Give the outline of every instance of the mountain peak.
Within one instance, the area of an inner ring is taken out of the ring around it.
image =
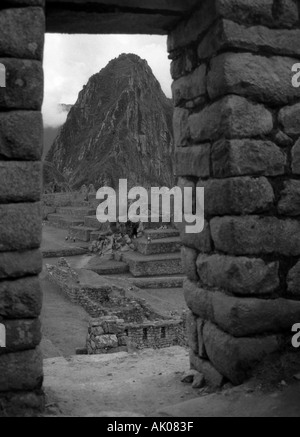
[[[96,188],[108,184],[113,187],[118,186],[119,179],[126,178],[131,186],[149,186],[173,185],[173,159],[172,104],[166,97],[147,62],[135,54],[122,54],[90,79],[79,95],[78,99],[47,156],[48,160],[66,177],[70,184],[77,188],[84,184],[94,184]]]

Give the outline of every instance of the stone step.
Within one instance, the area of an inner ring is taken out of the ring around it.
[[[71,248],[67,248],[47,249],[48,248],[42,249],[42,254],[43,258],[52,258],[71,257],[75,257],[87,254],[88,252],[88,248],[86,247],[69,247]]]
[[[134,244],[139,252],[144,255],[148,255],[168,253],[172,253],[179,252],[182,244],[180,238],[178,237],[167,238],[152,240],[149,242],[146,237],[142,237],[135,240]]]
[[[161,277],[139,278],[132,278],[131,281],[135,286],[141,289],[160,289],[179,288],[183,288],[184,276],[165,276]]]
[[[149,223],[144,223],[143,226],[144,224],[144,229],[147,230],[157,230],[162,226],[167,225],[161,221],[157,223],[147,222]]]
[[[57,214],[49,214],[47,218],[49,223],[50,224],[54,226],[58,227],[62,229],[70,229],[71,227],[78,226],[82,224],[83,224],[83,220],[76,218],[68,216],[64,216]]]
[[[94,228],[90,228],[85,226],[74,226],[70,228],[70,235],[71,237],[76,239],[77,240],[85,242],[90,242],[91,233],[94,231]]]
[[[129,252],[123,254],[123,261],[127,263],[129,266],[130,271],[134,277],[142,277],[164,275],[178,275],[183,274],[183,270],[180,253],[172,253],[157,255],[143,255],[139,253],[135,252]]]
[[[95,241],[99,241],[99,237],[105,234],[106,234],[106,232],[110,229],[104,226],[106,225],[103,225],[103,229],[99,230],[100,231],[95,231],[95,228],[93,231],[90,236],[90,240],[91,242]]]
[[[179,237],[180,235],[179,231],[175,229],[169,228],[171,229],[146,229],[144,230],[144,234],[147,238],[150,237],[152,241],[153,240],[157,240],[166,238]]]
[[[71,207],[63,207],[57,208],[56,213],[60,215],[68,216],[81,219],[84,219],[85,216],[96,214],[96,212],[94,208],[88,207],[73,207],[69,206]]]
[[[121,275],[129,272],[129,266],[125,263],[120,261],[110,260],[106,260],[102,258],[98,257],[97,258],[93,258],[85,267],[85,269],[90,270],[98,274],[99,275]]]
[[[94,230],[98,230],[103,227],[103,224],[98,221],[96,217],[96,214],[92,215],[86,216],[84,218],[84,223],[86,227],[94,228]]]

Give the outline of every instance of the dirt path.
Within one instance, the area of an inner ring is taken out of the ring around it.
[[[121,412],[125,411],[145,415],[150,415],[160,409],[186,400],[190,400],[199,396],[198,390],[191,389],[191,385],[181,383],[181,376],[183,371],[189,368],[188,351],[178,346],[161,350],[145,350],[139,353],[130,354],[124,353],[109,355],[81,356],[73,357],[67,360],[63,358],[46,359],[44,364],[45,378],[45,388],[47,396],[47,403],[53,405],[48,412],[70,416],[99,416],[108,411]]]
[[[68,357],[75,354],[76,348],[85,347],[89,316],[83,308],[70,302],[57,286],[51,283],[43,273],[42,278],[43,298],[44,300],[41,318],[42,322],[42,335],[43,333],[42,348],[43,354],[45,358],[56,357],[61,356]]]
[[[148,416],[157,415],[158,411],[162,416],[185,417],[246,417],[275,417],[279,416],[288,417],[299,416],[299,384],[271,393],[263,393],[259,390],[252,393],[242,387],[220,394],[208,395],[200,390],[195,390],[189,385],[181,383],[181,374],[189,368],[188,350],[177,347],[160,350],[145,350],[137,353],[88,356],[74,356],[76,348],[85,346],[89,316],[81,307],[71,303],[58,287],[52,284],[43,273],[41,278],[44,294],[44,302],[42,314],[43,334],[42,349],[44,357],[45,389],[48,415],[71,416],[105,416],[116,417],[125,415],[124,411],[133,416],[142,415]],[[167,302],[172,302],[171,310],[182,306],[182,296],[179,290],[148,290],[141,293],[154,305],[160,305],[162,310],[167,310]],[[80,259],[74,261],[81,263]]]
[[[125,410],[137,414],[148,415],[155,412],[161,407],[169,406],[198,396],[198,391],[180,382],[182,372],[189,369],[189,359],[187,349],[176,347],[160,350],[146,350],[138,353],[89,356],[73,356],[77,347],[84,347],[89,317],[81,307],[71,303],[58,287],[51,283],[43,272],[41,280],[44,294],[44,302],[42,314],[43,334],[42,349],[44,356],[45,388],[48,407],[47,412],[52,415],[81,416],[97,416],[106,411],[121,412]],[[160,300],[158,291],[153,291],[153,303],[161,305],[171,298],[169,289]],[[175,307],[182,304],[182,299],[178,290],[174,302]],[[55,261],[46,259],[45,264]]]

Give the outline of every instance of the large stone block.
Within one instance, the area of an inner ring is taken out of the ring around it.
[[[300,216],[300,181],[296,180],[290,180],[285,182],[284,183],[284,188],[280,195],[280,199],[278,205],[278,212],[283,215],[294,216]]]
[[[223,292],[206,290],[198,287],[195,283],[185,279],[184,288],[185,298],[189,308],[194,314],[207,321],[210,321],[229,334],[235,337],[244,337],[260,335],[266,335],[266,333],[281,333],[285,331],[289,331],[294,324],[299,323],[300,317],[300,302],[298,301],[279,298],[280,299],[269,299],[238,297],[228,296]]]
[[[41,417],[41,415],[44,411],[45,403],[45,399],[44,394],[42,390],[37,390],[33,391],[22,392],[0,393],[0,417]]]
[[[39,201],[41,196],[42,184],[42,165],[38,162],[26,162],[4,161],[0,163],[0,203],[34,201]]]
[[[223,137],[230,139],[246,138],[250,137],[266,135],[270,133],[273,127],[273,121],[272,114],[263,105],[252,103],[243,97],[230,95],[210,105],[198,113],[190,115],[189,120],[190,135],[194,142],[217,140]]]
[[[274,3],[273,12],[273,16],[277,25],[284,26],[289,28],[294,26],[298,22],[299,18],[299,4],[298,0],[278,0]]]
[[[5,0],[5,3],[9,6],[18,6],[22,5],[31,6],[44,6],[45,4],[45,0]]]
[[[172,89],[175,106],[177,106],[187,101],[192,100],[201,96],[205,96],[206,92],[206,65],[202,65],[197,68],[189,75],[183,77],[172,83]]]
[[[200,177],[204,178],[210,176],[210,152],[211,148],[210,144],[201,144],[201,145],[185,147],[183,148],[177,148],[175,153],[176,165],[176,176],[191,176]]]
[[[189,135],[189,131],[188,120],[189,112],[187,109],[179,108],[175,108],[173,116],[173,126],[174,134],[175,146],[178,147],[186,146],[188,142]]]
[[[6,67],[6,88],[0,88],[0,109],[17,109],[40,110],[43,100],[43,74],[42,63],[38,61],[7,58],[0,58],[0,62]]]
[[[188,342],[189,346],[194,353],[198,355],[198,340],[197,321],[197,317],[190,311],[189,310],[186,316],[186,329]]]
[[[183,246],[181,249],[181,253],[182,261],[184,272],[189,279],[193,281],[198,281],[199,278],[197,273],[196,262],[198,255],[199,252],[194,249],[193,249]]]
[[[275,262],[267,263],[260,259],[241,257],[233,257],[215,254],[210,256],[200,254],[197,259],[197,269],[201,285],[205,287],[223,289],[237,295],[245,295],[249,296],[254,295],[261,296],[270,294],[277,290],[280,285],[279,276],[279,263]]]
[[[293,174],[300,175],[300,138],[299,138],[292,149],[292,170]],[[300,107],[299,105],[299,109],[300,111]]]
[[[28,7],[24,8],[16,8],[4,9],[0,11],[0,56],[4,57],[5,56],[28,59],[42,60],[43,52],[45,25],[45,19],[43,9],[39,7]]]
[[[42,113],[30,111],[11,111],[0,113],[0,157],[7,159],[11,159],[31,161],[38,160],[41,158],[42,152],[43,130]]]
[[[40,247],[42,226],[41,221],[41,207],[40,203],[20,203],[16,204],[0,205],[0,252],[22,250],[32,249]]]
[[[180,56],[179,56],[171,62],[171,69],[170,67],[171,77],[174,79],[172,80],[177,80],[186,74],[186,58],[184,53],[181,53]]]
[[[205,347],[203,335],[203,331],[205,323],[205,321],[200,318],[197,318],[197,330],[198,348],[198,355],[200,358],[207,359],[207,355]]]
[[[190,224],[184,221],[181,223],[176,223],[176,226],[180,233],[181,240],[183,244],[187,247],[194,249],[200,252],[210,253],[212,248],[211,243],[210,231],[208,222],[205,221],[204,230],[200,233],[193,234],[193,233],[190,234],[186,232],[186,226],[190,226]]]
[[[211,29],[201,41],[198,47],[198,58],[201,60],[209,58],[224,50],[236,49],[257,53],[261,52],[268,53],[275,55],[292,56],[299,56],[300,50],[298,42],[300,37],[300,29],[294,29],[289,30],[283,29],[272,29],[262,26],[250,26],[243,25],[227,20],[222,19],[217,22],[215,26]]]
[[[279,146],[284,148],[288,148],[292,146],[293,146],[294,142],[292,138],[287,135],[279,129],[276,133],[275,131],[273,134],[273,141]]]
[[[42,356],[39,349],[32,350],[21,352],[5,354],[0,356],[0,392],[6,392],[16,390],[21,391],[38,389],[42,387],[43,375]]]
[[[118,347],[118,340],[116,335],[108,334],[109,335],[105,335],[97,336],[95,339],[95,343],[97,348],[102,349],[107,349],[114,348]]]
[[[225,18],[241,24],[246,24],[247,26],[260,25],[264,25],[268,27],[277,27],[292,28],[297,22],[299,17],[297,4],[295,0],[282,0],[276,1],[276,5],[274,5],[274,0],[204,0],[201,4],[198,10],[194,11],[190,19],[183,21],[169,34],[168,43],[168,50],[172,51],[181,47],[187,46],[191,43],[197,41],[209,28],[217,18]]]
[[[300,256],[300,223],[296,220],[282,220],[272,217],[246,216],[244,217],[231,217],[215,218],[210,221],[211,233],[216,249],[227,254],[240,255],[247,255],[276,254],[288,256]]]
[[[296,0],[279,0],[275,2],[272,0],[216,0],[218,14],[224,17],[240,23],[251,24],[263,24],[269,27],[285,27],[290,28],[298,21],[299,17],[297,4]]]
[[[287,135],[294,136],[299,136],[300,134],[300,103],[291,106],[283,107],[279,113],[279,122],[282,124],[284,131]]]
[[[234,176],[253,175],[277,176],[285,174],[285,167],[287,162],[287,158],[283,151],[273,143],[268,141],[259,141],[246,139],[244,140],[221,140],[213,144],[211,155],[213,176],[219,178]]]
[[[225,381],[224,376],[219,373],[212,364],[209,360],[201,358],[197,355],[190,349],[190,361],[191,369],[195,370],[204,375],[205,381],[208,386],[214,389],[219,389],[224,385]]]
[[[26,350],[33,349],[40,344],[41,338],[41,324],[39,319],[27,319],[22,320],[5,320],[4,324],[6,328],[6,349],[0,349],[0,361],[2,354],[7,353]]]
[[[263,24],[269,26],[273,21],[273,0],[216,0],[218,13],[223,17],[227,18],[240,23],[253,24],[251,23],[259,24]]]
[[[11,278],[17,278],[30,275],[35,275],[39,274],[42,270],[42,256],[40,250],[30,250],[32,251],[18,252],[4,252],[0,253],[0,279]]]
[[[287,278],[288,293],[297,298],[300,298],[300,262],[298,262],[289,272]]]
[[[258,101],[272,105],[284,105],[293,102],[297,97],[300,98],[300,88],[293,88],[291,80],[291,71],[293,66],[298,60],[285,57],[271,57],[259,56],[248,53],[225,53],[218,56],[211,61],[210,70],[208,77],[208,92],[212,100],[230,93],[253,98]]]
[[[1,316],[7,319],[34,318],[38,317],[40,313],[42,305],[42,293],[40,283],[38,277],[29,277],[13,281],[12,280],[0,282],[0,316]]]
[[[173,60],[171,64],[171,75],[174,80],[176,80],[185,75],[192,72],[197,66],[198,62],[197,55],[195,51],[192,47],[187,47],[179,52],[173,53],[170,56]]]
[[[194,11],[190,18],[185,20],[181,21],[176,28],[169,33],[168,38],[168,51],[171,52],[181,47],[185,47],[196,41],[200,35],[206,32],[215,19],[217,15],[216,6],[215,1],[205,0],[201,4],[199,9]]]
[[[280,349],[280,342],[276,336],[272,336],[252,338],[235,338],[225,333],[213,324],[209,322],[205,324],[203,332],[204,341],[207,353],[210,360],[214,366],[220,373],[228,378],[232,383],[237,385],[242,383],[250,376],[255,365],[259,364],[262,360]]]
[[[249,214],[257,212],[261,212],[269,210],[273,206],[274,198],[274,193],[271,185],[265,177],[253,178],[247,177],[239,177],[224,179],[211,179],[207,181],[200,181],[196,187],[203,187],[205,194],[205,210],[206,214],[211,215]]]

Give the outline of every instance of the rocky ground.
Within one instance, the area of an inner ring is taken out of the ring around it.
[[[183,373],[189,369],[188,351],[184,348],[176,347],[160,350],[132,350],[128,353],[110,355],[82,356],[75,356],[75,349],[85,345],[89,316],[81,307],[70,302],[57,286],[49,282],[44,271],[42,278],[44,301],[42,316],[43,332],[42,350],[44,355],[45,387],[47,399],[47,416],[116,416],[131,415],[185,417],[232,417],[255,417],[300,416],[300,384],[290,380],[279,385],[263,386],[260,381],[268,379],[268,375],[262,375],[260,380],[253,381],[248,385],[233,389],[227,386],[222,392],[212,394],[210,389],[193,389],[191,384],[181,382]],[[141,290],[141,296],[162,311],[180,311],[185,305],[180,289],[168,290]],[[67,250],[71,254],[72,244],[61,238],[60,229],[47,234],[49,243],[44,239],[44,248]],[[81,255],[67,258],[74,267],[79,268],[87,263],[88,255]],[[55,264],[58,258],[45,258],[45,263]],[[56,236],[53,240],[52,234]]]
[[[181,384],[181,377],[183,370],[188,369],[189,364],[188,353],[184,348],[173,347],[157,351],[149,349],[142,352],[122,353],[111,355],[79,356],[66,359],[62,357],[44,360],[45,378],[45,387],[47,395],[48,414],[60,414],[72,416],[97,416],[109,411],[119,412],[127,411],[135,414],[151,415],[161,408],[176,404],[184,400],[190,400],[200,395],[197,390],[192,389],[190,385]]]
[[[165,407],[198,396],[198,392],[187,385],[181,383],[181,374],[189,368],[188,350],[177,347],[158,351],[148,350],[141,352],[134,350],[129,354],[121,354],[105,356],[75,356],[75,349],[85,345],[89,315],[79,306],[71,303],[64,295],[57,286],[50,282],[43,273],[42,282],[44,294],[44,302],[42,315],[43,333],[42,350],[44,355],[45,387],[47,396],[48,414],[73,416],[100,415],[101,412],[111,410],[119,412],[125,409],[137,414],[147,415],[152,414],[161,407]],[[167,300],[155,296],[153,303],[162,304],[167,312]],[[81,258],[77,257],[73,262],[80,263]],[[56,261],[53,259],[46,259],[45,263]],[[169,299],[168,293],[164,298]]]

